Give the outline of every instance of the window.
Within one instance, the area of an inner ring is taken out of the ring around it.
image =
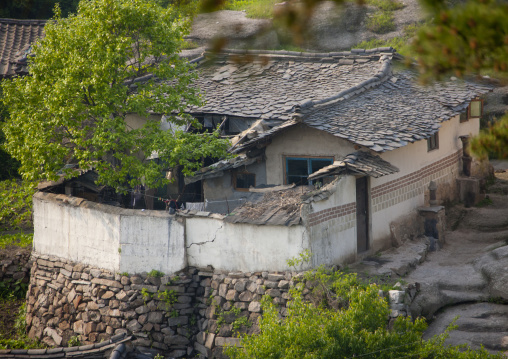
[[[255,187],[255,175],[254,173],[244,172],[236,172],[238,173],[234,173],[233,177],[234,183],[234,188],[237,190],[243,191],[247,191],[251,187]]]
[[[471,101],[469,106],[468,109],[468,118],[480,118],[482,114],[483,107],[483,103],[481,99],[476,99]]]
[[[322,168],[327,166],[333,163],[333,158],[306,158],[290,157],[286,157],[286,183],[289,184],[295,183],[297,185],[305,185],[312,184],[312,181],[308,181],[307,177],[311,174],[317,171]]]
[[[483,101],[480,99],[475,99],[470,102],[470,103],[466,110],[466,112],[461,114],[460,117],[460,123],[466,122],[470,119],[475,118],[479,118],[482,116],[483,110]]]
[[[428,148],[428,152],[439,148],[439,143],[438,132],[437,132],[427,139]]]

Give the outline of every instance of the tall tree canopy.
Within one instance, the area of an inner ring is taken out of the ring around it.
[[[414,44],[414,48],[424,79],[439,78],[443,75],[451,73],[460,77],[465,75],[485,73],[498,77],[506,78],[508,71],[508,3],[494,0],[471,0],[452,6],[446,0],[421,0],[434,19],[433,24],[421,30]],[[480,156],[492,155],[503,158],[508,158],[508,116],[507,114],[472,140],[472,151]]]
[[[185,116],[183,111],[187,105],[198,105],[200,101],[198,90],[191,85],[194,76],[191,65],[177,55],[181,44],[184,25],[178,14],[170,8],[165,9],[148,0],[82,0],[77,14],[62,19],[57,7],[55,19],[45,26],[46,37],[34,46],[30,63],[30,75],[3,82],[4,102],[8,108],[10,117],[4,126],[7,142],[5,146],[10,153],[21,162],[20,171],[25,179],[54,178],[63,165],[70,162],[79,164],[80,168],[94,167],[99,172],[99,182],[116,187],[139,184],[142,177],[148,186],[158,186],[165,181],[161,174],[163,168],[181,166],[184,173],[190,173],[199,167],[201,157],[223,155],[228,145],[227,141],[219,139],[217,133],[194,134],[175,129],[166,131],[161,130],[160,121],[151,120],[139,129],[130,128],[125,120],[128,115],[135,114],[147,118],[151,113],[166,114],[172,124],[183,125],[193,120]],[[145,160],[155,153],[164,161],[159,162]]]
[[[79,0],[2,0],[0,7],[0,18],[31,19],[50,19],[53,15],[53,7],[58,3],[65,18],[68,14],[76,12]]]

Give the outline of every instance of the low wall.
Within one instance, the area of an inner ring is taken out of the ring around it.
[[[229,272],[200,270],[190,267],[171,276],[150,276],[146,273],[138,274],[117,274],[91,266],[64,260],[54,257],[33,255],[33,264],[27,298],[27,327],[29,337],[38,339],[49,346],[66,347],[71,338],[79,340],[81,345],[105,342],[121,334],[134,336],[133,344],[142,351],[154,349],[175,358],[187,357],[224,358],[222,352],[225,345],[238,345],[242,334],[259,333],[259,319],[262,315],[261,298],[268,294],[279,307],[281,316],[285,317],[290,298],[289,291],[297,276],[300,281],[303,273],[291,272]],[[393,290],[388,293],[392,309],[391,318],[409,313],[408,306],[416,295],[415,287],[410,285],[407,289]],[[312,300],[312,282],[307,282],[303,293],[305,299]]]
[[[30,284],[27,297],[27,326],[29,336],[40,340],[50,346],[66,346],[71,337],[78,336],[81,344],[91,344],[109,340],[112,336],[125,333],[136,337],[133,344],[139,347],[159,349],[172,357],[193,357],[198,353],[204,357],[220,356],[224,344],[236,344],[240,333],[254,333],[258,330],[257,321],[261,313],[260,298],[267,293],[283,308],[287,305],[292,276],[291,272],[277,272],[235,273],[202,271],[190,268],[171,276],[151,277],[145,273],[129,275],[125,273],[119,274],[95,267],[48,256],[34,255]],[[247,320],[239,321],[244,316]]]
[[[34,251],[40,255],[56,255],[61,258],[106,269],[113,272],[138,273],[155,269],[169,274],[181,270],[189,265],[201,268],[210,266],[216,269],[252,271],[269,270],[273,271],[289,269],[285,260],[294,257],[309,247],[307,233],[304,226],[273,226],[236,223],[225,223],[223,215],[201,212],[191,215],[183,213],[175,216],[162,211],[155,211],[126,209],[90,202],[80,198],[38,192],[34,197]]]
[[[17,294],[15,289],[16,283],[22,283],[28,285],[30,277],[30,270],[32,266],[32,262],[30,258],[31,248],[25,247],[20,247],[10,246],[0,250],[0,280],[6,287],[5,289],[16,295]],[[22,291],[23,286],[18,290]]]

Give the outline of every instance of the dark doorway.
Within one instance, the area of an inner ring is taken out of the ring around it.
[[[369,248],[369,240],[368,242],[369,232],[368,199],[368,181],[367,177],[356,178],[356,203],[357,211],[356,209],[357,225],[357,252],[359,253],[367,251]]]

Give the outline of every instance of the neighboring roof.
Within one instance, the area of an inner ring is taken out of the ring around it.
[[[188,184],[196,182],[203,179],[207,179],[222,176],[224,171],[229,170],[243,166],[249,165],[261,159],[261,157],[250,158],[245,153],[236,157],[230,159],[222,160],[209,166],[203,168],[199,171],[192,177],[185,177],[185,183]]]
[[[205,93],[206,102],[204,106],[188,108],[189,113],[212,113],[243,117],[248,117],[268,119],[289,120],[297,105],[305,106],[328,101],[340,93],[374,78],[380,80],[386,68],[380,56],[392,56],[393,48],[380,48],[358,55],[355,50],[351,52],[321,53],[307,53],[283,51],[253,51],[227,50],[223,53],[214,57],[207,55],[208,60],[199,62],[199,76],[194,84]]]
[[[394,72],[389,80],[356,96],[349,99],[307,109],[303,112],[304,123],[310,126],[327,132],[378,152],[388,151],[428,137],[438,131],[441,122],[448,120],[464,111],[472,99],[491,90],[490,86],[457,80],[444,83],[438,83],[428,86],[418,84],[416,72],[406,69],[402,69]]]
[[[0,350],[0,356],[3,358],[22,358],[26,359],[49,358],[101,359],[112,358],[122,358],[127,352],[127,346],[124,344],[136,338],[123,333],[112,336],[111,339],[98,343],[72,347],[60,347],[44,349],[8,349]]]
[[[30,45],[38,39],[44,36],[44,27],[47,20],[27,20],[5,19],[0,19],[0,78],[13,76],[16,74],[27,74],[27,55]]]
[[[301,207],[302,205],[301,196],[314,187],[301,186],[280,190],[276,190],[265,193],[261,200],[254,202],[248,202],[239,207],[235,208],[233,212],[224,218],[224,222],[235,223],[247,223],[261,225],[283,225],[287,226],[298,225],[301,219]]]
[[[343,159],[336,161],[331,165],[325,167],[311,174],[308,178],[312,180],[324,177],[345,174],[362,174],[376,178],[394,173],[399,172],[399,169],[388,162],[382,159],[378,155],[373,155],[368,152],[360,151],[359,151],[346,155]]]

